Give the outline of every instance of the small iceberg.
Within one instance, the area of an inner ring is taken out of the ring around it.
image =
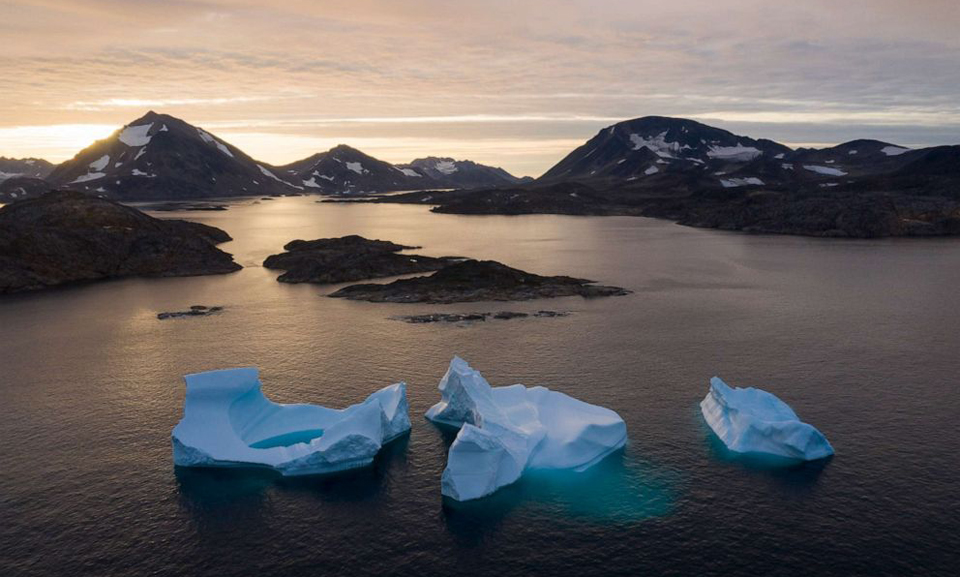
[[[449,451],[447,465],[442,475],[442,494],[460,502],[483,497],[518,480],[526,469],[585,470],[625,444],[627,436],[625,423],[615,411],[586,403],[543,387],[526,387],[520,384],[502,387],[491,387],[481,374],[456,356],[439,384],[442,400],[428,410],[425,417],[436,423],[461,428]]]
[[[174,463],[180,466],[203,467],[231,467],[256,466],[272,468],[287,476],[327,473],[368,466],[384,444],[410,430],[405,382],[392,385],[373,393],[363,402],[340,410],[306,404],[285,405],[272,402],[262,394],[257,368],[239,368],[185,375],[186,393],[183,418],[173,430],[172,437]]]
[[[700,404],[702,413],[707,423],[729,450],[743,454],[775,456],[798,460],[809,461],[825,458],[834,454],[834,450],[822,433],[812,426],[803,422],[789,406],[773,394],[756,388],[731,388],[718,377],[712,377],[709,392]]]

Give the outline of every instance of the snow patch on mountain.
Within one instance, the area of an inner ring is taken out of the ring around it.
[[[443,174],[448,175],[452,174],[458,171],[458,167],[456,165],[454,161],[447,160],[443,160],[436,163],[434,168],[439,172]]]
[[[110,155],[105,155],[97,160],[89,164],[90,169],[97,172],[102,171],[106,167],[110,160]]]
[[[303,190],[303,187],[295,185],[279,178],[269,170],[261,165],[257,164],[257,167],[263,175],[276,181],[291,187],[299,190]],[[254,181],[255,184],[259,185],[260,182]]]
[[[423,176],[417,172],[413,169],[407,168],[393,167],[405,175],[409,177],[415,177],[420,178]]]
[[[150,142],[151,138],[148,134],[154,123],[150,123],[145,125],[129,126],[123,129],[118,137],[121,142],[131,147],[144,146]]]
[[[893,146],[887,146],[880,150],[886,155],[889,156],[898,156],[905,153],[910,151],[910,149],[901,147]]]
[[[763,154],[760,150],[754,147],[741,146],[739,143],[735,146],[722,146],[712,145],[707,153],[707,156],[714,159],[737,161],[750,161]]]
[[[761,186],[765,183],[760,179],[756,177],[747,177],[743,178],[720,179],[721,185],[725,188],[731,188],[745,186],[753,186],[751,185]]]
[[[227,147],[217,140],[211,135],[205,131],[197,127],[197,131],[201,139],[206,143],[215,144],[220,151],[226,155],[230,157],[235,157],[232,153]]]
[[[347,162],[346,165],[347,169],[355,172],[361,175],[369,171],[363,168],[362,164],[359,162]]]
[[[105,173],[99,172],[93,172],[95,173],[90,173],[80,176],[71,182],[71,184],[76,183],[80,183],[95,180],[106,176]]]
[[[644,173],[646,175],[650,175],[655,174],[659,172],[659,168],[655,166],[651,166],[645,170]]]
[[[682,148],[678,142],[670,142],[666,141],[667,130],[654,137],[645,137],[635,133],[630,134],[630,139],[633,144],[633,150],[639,150],[642,148],[646,148],[660,156],[666,158],[675,158],[675,154],[680,152]]]
[[[261,165],[257,164],[258,168],[262,174],[274,180],[281,182],[285,182],[280,179],[270,171]]]
[[[847,173],[841,170],[834,168],[822,166],[814,165],[804,165],[803,168],[809,171],[824,175],[835,176],[845,176]]]

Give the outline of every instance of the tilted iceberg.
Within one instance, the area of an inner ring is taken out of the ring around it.
[[[454,358],[440,383],[441,401],[428,410],[426,417],[434,422],[461,428],[449,451],[447,465],[442,475],[442,494],[459,501],[480,498],[518,480],[525,469],[569,469],[581,471],[596,463],[625,444],[627,436],[625,423],[614,411],[586,403],[543,387],[526,387],[522,385],[491,387],[481,374],[458,357]]]
[[[815,460],[831,456],[835,451],[822,433],[811,425],[804,423],[788,405],[771,393],[755,388],[731,388],[719,378],[713,376],[709,392],[700,405],[703,416],[710,427],[730,450],[737,453],[776,456],[800,460]]]
[[[273,468],[286,476],[325,473],[361,467],[370,464],[382,445],[408,431],[410,427],[405,384],[401,382],[384,388],[371,395],[363,402],[341,410],[306,404],[283,405],[269,401],[261,391],[257,368],[239,368],[185,375],[186,393],[183,417],[172,432],[174,464],[182,466],[260,466]]]

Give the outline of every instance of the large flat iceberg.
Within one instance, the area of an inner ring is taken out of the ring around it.
[[[712,377],[710,389],[700,405],[703,416],[710,427],[731,451],[744,454],[775,456],[807,461],[821,459],[833,454],[834,450],[823,434],[811,425],[804,423],[788,405],[771,393],[755,388],[731,388],[719,378]]]
[[[306,404],[285,405],[272,402],[262,394],[257,368],[239,368],[185,375],[186,393],[183,418],[172,432],[174,464],[182,466],[259,466],[272,468],[287,476],[326,473],[361,467],[370,464],[382,445],[410,430],[405,383],[398,383],[379,390],[360,403],[341,410]]]
[[[461,428],[449,451],[447,466],[442,475],[442,494],[458,501],[465,501],[482,497],[518,480],[525,469],[566,469],[582,471],[596,463],[625,444],[627,436],[625,423],[614,411],[586,403],[543,387],[527,387],[520,385],[493,387],[461,358],[455,356],[439,385],[441,401],[429,409],[425,416],[433,422]]]

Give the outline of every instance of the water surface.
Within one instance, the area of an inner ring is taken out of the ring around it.
[[[736,234],[686,228],[651,219],[547,216],[481,217],[430,214],[425,207],[318,204],[307,197],[239,203],[226,212],[156,213],[163,217],[186,217],[224,228],[236,239],[222,246],[247,268],[226,276],[115,281],[0,299],[0,575],[434,575],[859,575],[954,575],[960,549],[957,484],[960,480],[957,355],[960,350],[960,240],[844,241]],[[169,436],[182,411],[184,373],[238,366],[259,366],[266,394],[275,400],[345,406],[398,379],[407,381],[414,430],[381,453],[373,468],[331,477],[284,479],[265,471],[174,469]],[[436,385],[453,354],[464,356],[494,384],[544,385],[617,410],[628,424],[629,445],[585,474],[536,473],[480,503],[444,504],[438,486],[451,436],[421,418],[439,396]],[[424,246],[420,253],[495,259],[528,271],[586,277],[635,290],[631,296],[587,301],[577,297],[522,303],[473,303],[447,306],[372,304],[323,297],[338,287],[281,284],[259,264],[289,241],[349,234]],[[764,467],[726,455],[700,418],[697,406],[714,374],[734,385],[767,387],[825,433],[838,453],[829,462],[786,469]],[[403,323],[389,318],[407,313],[566,310],[570,317],[490,320],[469,326]],[[226,306],[217,316],[158,321],[155,314],[196,304]]]

